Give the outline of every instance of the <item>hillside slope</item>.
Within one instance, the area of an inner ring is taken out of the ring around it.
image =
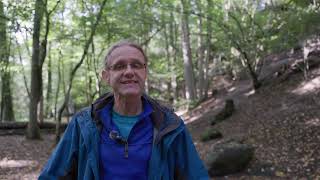
[[[196,142],[196,146],[204,160],[211,146],[218,142],[231,138],[253,145],[255,148],[255,156],[248,168],[244,171],[227,177],[237,179],[241,177],[245,178],[270,179],[283,179],[302,178],[320,179],[320,107],[320,67],[310,70],[310,79],[306,81],[303,76],[303,73],[298,73],[291,75],[286,81],[276,81],[263,87],[256,92],[252,92],[249,81],[229,82],[219,85],[219,93],[213,98],[203,103],[185,117],[188,126]],[[204,143],[199,141],[201,133],[210,128],[210,121],[217,112],[221,109],[226,98],[232,98],[235,102],[235,106],[236,110],[234,114],[223,122],[214,126],[217,129],[225,136],[219,140],[214,140]],[[223,82],[221,77],[218,82]],[[220,177],[222,180],[226,177]]]

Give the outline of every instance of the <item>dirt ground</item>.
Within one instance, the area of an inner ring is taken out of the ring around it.
[[[252,93],[249,82],[244,81],[238,82],[232,85],[225,83],[225,93],[219,94],[209,103],[215,105],[212,107],[204,102],[203,107],[196,108],[188,119],[190,122],[188,125],[197,143],[197,146],[203,159],[205,159],[212,146],[219,141],[230,139],[235,139],[255,146],[255,157],[249,166],[243,172],[233,175],[216,178],[220,179],[320,179],[320,108],[320,69],[318,68],[311,71],[309,80],[304,79],[302,73],[292,75],[287,81],[273,83],[263,87],[256,92]],[[223,103],[225,98],[232,98],[235,102],[236,110],[232,116],[223,122],[213,127],[222,133],[224,137],[219,140],[213,140],[207,143],[203,143],[199,141],[200,134],[206,129],[212,128],[210,121],[217,112],[223,107]]]
[[[42,133],[42,140],[29,140],[25,139],[25,137],[20,135],[0,136],[0,180],[17,180],[24,179],[26,180],[37,179],[41,169],[47,160],[52,149],[54,140],[54,135],[50,134]]]
[[[237,174],[223,177],[216,177],[213,179],[320,179],[320,110],[320,69],[312,70],[311,77],[308,81],[304,80],[302,74],[294,74],[290,79],[285,82],[280,82],[264,86],[256,92],[252,92],[248,81],[233,82],[220,79],[221,85],[217,95],[213,98],[203,103],[187,115],[185,115],[186,122],[191,132],[198,150],[204,161],[212,146],[219,141],[231,138],[253,145],[255,148],[255,154],[254,158],[248,167],[243,171]],[[36,179],[52,150],[54,139],[54,134],[42,133],[42,140],[36,141],[27,140],[22,136],[18,135],[6,136],[0,136],[0,179]],[[235,106],[236,110],[233,116],[221,123],[213,126],[223,133],[223,138],[219,140],[213,140],[206,143],[199,142],[199,138],[202,132],[206,129],[211,128],[210,121],[215,113],[223,106],[224,99],[231,98],[235,101]]]

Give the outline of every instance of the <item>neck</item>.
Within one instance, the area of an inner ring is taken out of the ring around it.
[[[117,94],[114,94],[114,105],[113,110],[122,115],[130,116],[139,115],[142,111],[142,103],[141,96],[125,97],[123,97]]]

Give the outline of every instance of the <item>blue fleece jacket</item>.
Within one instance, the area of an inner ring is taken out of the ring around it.
[[[159,180],[163,179],[168,180],[181,178],[191,180],[205,180],[209,179],[207,171],[199,157],[191,138],[182,120],[175,115],[174,112],[157,104],[158,103],[151,102],[154,110],[151,115],[154,128],[154,135],[151,156],[148,163],[148,180]],[[100,180],[99,149],[100,136],[99,123],[93,117],[94,110],[90,107],[81,111],[75,115],[69,124],[62,138],[50,157],[47,163],[43,169],[39,177],[40,180],[53,180],[63,177],[71,179],[80,179],[89,180],[91,179]],[[161,121],[155,121],[155,119],[161,119]]]

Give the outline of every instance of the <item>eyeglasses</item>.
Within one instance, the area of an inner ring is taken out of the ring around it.
[[[129,66],[132,68],[130,69],[136,70],[140,70],[145,68],[146,66],[146,64],[138,62],[135,62],[131,63],[127,63],[129,64],[124,63],[120,63],[113,65],[109,66],[108,69],[114,71],[125,71],[128,67]]]

